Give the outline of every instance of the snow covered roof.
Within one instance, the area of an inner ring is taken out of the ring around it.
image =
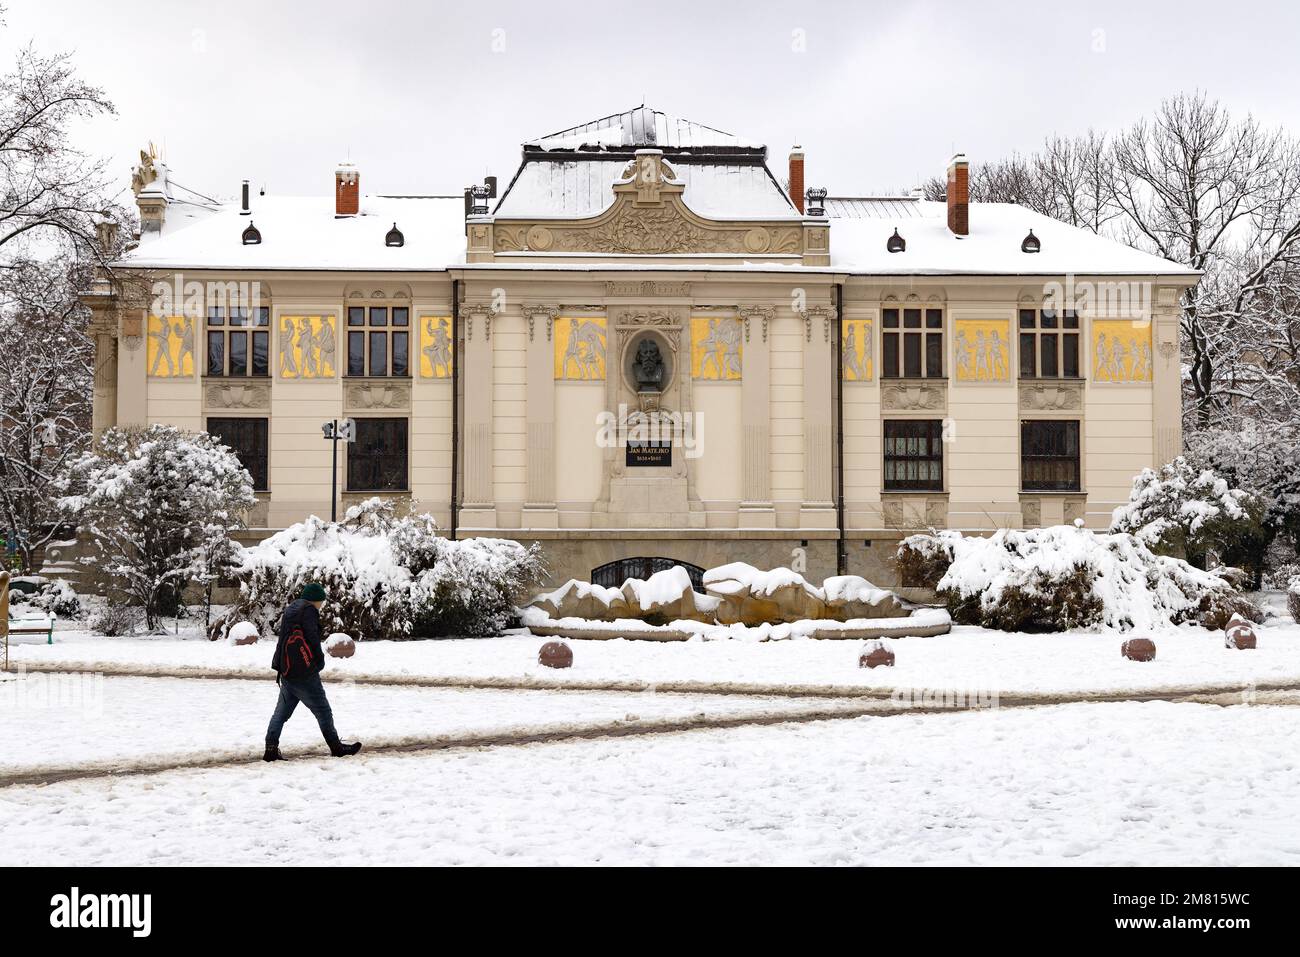
[[[1193,269],[1050,218],[1014,204],[972,203],[969,209],[969,236],[957,237],[947,228],[947,203],[901,198],[888,200],[852,200],[842,219],[831,215],[830,244],[832,269],[858,274],[879,275],[1106,275],[1198,275]],[[1031,228],[1041,243],[1040,253],[1022,253],[1021,245]],[[904,252],[889,253],[886,244],[896,228],[907,244]],[[828,215],[833,208],[827,200]]]
[[[923,215],[918,196],[899,196],[897,197],[827,197],[824,204],[828,217],[833,219],[846,218],[869,218],[873,219],[893,217],[917,217]]]
[[[145,234],[139,246],[121,260],[121,265],[142,268],[434,270],[464,262],[465,246],[463,196],[364,196],[359,216],[336,218],[334,196],[312,197],[254,196],[251,215],[241,215],[238,204],[221,204],[210,210],[170,203],[162,235]],[[263,237],[260,244],[244,245],[240,236],[251,221]],[[404,246],[386,247],[385,236],[395,223],[404,236]]]
[[[525,141],[525,148],[545,150],[614,149],[634,149],[644,147],[657,147],[667,149],[698,149],[702,147],[715,147],[725,149],[764,150],[763,145],[704,125],[649,108],[643,104],[627,111],[587,122],[571,128]]]
[[[613,184],[621,179],[629,161],[625,158],[567,157],[563,159],[527,158],[493,212],[497,218],[580,218],[598,215],[614,202]],[[683,202],[698,215],[716,219],[765,219],[795,217],[799,215],[765,165],[761,162],[725,161],[695,162],[679,155],[669,163],[684,187]]]

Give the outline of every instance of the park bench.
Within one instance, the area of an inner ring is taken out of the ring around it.
[[[0,631],[3,635],[4,649],[3,668],[8,670],[8,660],[9,636],[15,634],[45,634],[48,644],[52,644],[55,616],[48,615],[37,618],[27,618],[9,619],[9,595],[10,577],[8,572],[0,572]]]

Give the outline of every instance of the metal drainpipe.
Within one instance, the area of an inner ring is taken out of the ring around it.
[[[459,279],[452,279],[451,327],[452,351],[452,406],[450,508],[450,539],[454,541],[457,537],[458,511],[459,436],[460,432],[459,413],[459,371],[462,351],[459,339]]]
[[[836,283],[835,361],[836,375],[836,475],[837,497],[836,505],[837,519],[837,575],[847,575],[847,560],[845,519],[844,452],[843,411],[843,366],[842,347],[843,325],[843,281]]]

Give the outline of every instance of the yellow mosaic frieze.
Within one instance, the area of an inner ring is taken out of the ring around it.
[[[1011,358],[1011,345],[1009,320],[997,319],[957,319],[953,325],[954,363],[954,379],[959,382],[1010,382]]]
[[[1152,381],[1153,359],[1151,341],[1151,324],[1145,321],[1123,320],[1094,320],[1091,325],[1092,353],[1092,380],[1098,382],[1129,383],[1143,383]]]
[[[554,376],[555,380],[603,381],[606,376],[606,319],[602,317],[587,318],[571,317],[559,317],[554,322]]]
[[[451,334],[451,318],[447,316],[422,315],[418,319],[420,340],[419,361],[420,377],[425,378],[440,379],[451,378],[454,346]]]
[[[337,342],[335,317],[331,315],[281,315],[278,320],[280,378],[288,379],[314,379],[335,377],[337,365]]]
[[[692,378],[709,381],[733,381],[742,379],[743,345],[742,325],[740,319],[733,317],[695,317],[691,319],[692,367]]]
[[[151,377],[169,378],[194,376],[196,363],[197,332],[195,320],[191,317],[181,316],[149,316],[147,324],[148,347],[146,357],[148,372]]]

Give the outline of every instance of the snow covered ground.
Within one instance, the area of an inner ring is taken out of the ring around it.
[[[265,730],[278,694],[273,680],[51,676],[31,672],[0,681],[0,716],[6,746],[0,750],[0,786],[9,777],[37,771],[78,769],[121,772],[138,766],[167,767],[177,763],[239,760],[262,754]],[[699,715],[797,714],[810,708],[810,700],[679,694],[543,691],[502,691],[333,684],[327,688],[337,728],[346,741],[359,738],[370,747],[455,738],[477,734],[511,735],[598,725],[626,724]],[[312,713],[300,705],[285,729],[281,742],[285,755],[326,752]]]
[[[1134,702],[876,718],[505,747],[286,762],[0,788],[0,864],[593,864],[1300,864],[1300,723],[1297,709]],[[198,728],[192,712],[175,715],[176,723]]]
[[[1225,649],[1221,635],[1193,626],[1154,635],[1159,652],[1156,661],[1138,664],[1120,657],[1120,646],[1127,635],[1116,632],[1022,635],[957,626],[950,635],[886,640],[897,654],[896,667],[865,670],[856,666],[862,642],[804,639],[758,643],[738,641],[572,641],[574,667],[559,672],[537,665],[536,655],[543,640],[527,634],[491,639],[359,643],[355,658],[330,661],[327,677],[357,676],[424,677],[543,686],[582,684],[725,686],[818,690],[904,687],[996,691],[1000,694],[1135,691],[1211,685],[1232,686],[1300,682],[1300,626],[1283,616],[1259,627],[1259,647],[1252,652]],[[14,663],[88,670],[100,668],[179,669],[269,677],[270,643],[236,647],[199,638],[95,638],[83,632],[59,631],[53,645],[30,643],[11,647]]]

